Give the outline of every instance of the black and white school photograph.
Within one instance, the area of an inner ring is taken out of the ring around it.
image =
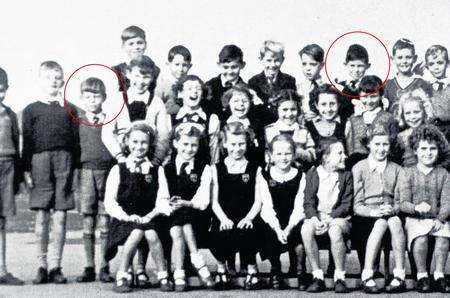
[[[6,0],[2,5],[0,55],[0,297],[170,297],[180,294],[189,297],[363,297],[369,294],[398,297],[447,297],[450,292],[450,123],[450,2],[446,0],[356,1],[234,0],[218,1],[196,0],[120,0],[42,1]]]

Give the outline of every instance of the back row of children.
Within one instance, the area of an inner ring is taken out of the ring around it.
[[[406,241],[417,267],[417,289],[425,292],[431,290],[426,257],[428,233],[436,237],[434,284],[439,291],[449,291],[443,275],[448,248],[449,186],[448,172],[438,165],[448,165],[448,114],[440,112],[448,106],[448,85],[438,84],[445,80],[449,54],[443,46],[432,46],[425,55],[429,83],[413,74],[416,57],[413,43],[403,39],[396,42],[393,49],[393,60],[397,67],[397,76],[387,82],[383,95],[382,80],[375,76],[364,76],[370,66],[367,51],[360,45],[350,46],[345,61],[351,80],[339,81],[344,87],[363,96],[359,103],[345,99],[319,77],[325,52],[317,45],[308,45],[299,52],[306,81],[297,85],[294,78],[280,71],[284,58],[283,45],[270,41],[264,43],[259,56],[265,70],[244,84],[238,73],[245,65],[241,49],[234,45],[225,46],[218,56],[222,74],[204,84],[198,76],[188,75],[192,56],[184,46],[177,46],[168,51],[168,73],[162,72],[144,53],[146,47],[145,34],[141,28],[131,26],[122,33],[123,48],[129,55],[130,61],[115,67],[121,75],[122,90],[126,92],[126,110],[111,124],[102,126],[108,117],[101,109],[106,96],[105,86],[99,79],[89,78],[81,84],[82,109],[69,105],[72,115],[91,125],[77,125],[66,112],[60,92],[64,82],[62,69],[56,62],[48,61],[41,64],[39,76],[43,94],[23,111],[23,151],[21,160],[18,147],[18,125],[13,112],[3,104],[2,147],[2,182],[2,235],[4,235],[4,216],[14,214],[14,187],[19,181],[21,170],[31,191],[30,207],[36,211],[36,231],[39,268],[34,284],[67,282],[61,270],[61,259],[65,240],[66,212],[76,206],[71,193],[73,175],[77,176],[77,206],[83,215],[84,246],[86,254],[86,267],[78,282],[94,281],[96,277],[94,257],[95,229],[98,220],[101,244],[99,280],[106,282],[113,281],[107,262],[115,256],[118,244],[124,246],[114,289],[121,292],[129,291],[132,283],[145,287],[148,283],[145,267],[149,247],[158,271],[157,275],[162,290],[186,290],[185,251],[189,252],[192,263],[207,287],[228,288],[230,284],[229,268],[234,268],[234,255],[239,250],[242,264],[247,266],[246,290],[260,287],[255,258],[257,251],[272,264],[270,284],[275,289],[284,287],[279,256],[286,250],[290,251],[291,271],[298,275],[299,290],[324,291],[323,272],[319,266],[316,236],[329,234],[335,267],[335,291],[346,292],[345,275],[346,241],[355,230],[366,240],[360,248],[363,287],[366,292],[380,292],[372,277],[381,241],[386,231],[390,229],[395,259],[394,279],[385,289],[391,293],[405,290],[404,248]],[[217,276],[213,280],[197,247],[209,247],[218,261]],[[6,271],[4,248],[1,254],[1,283],[22,284]],[[53,218],[53,237],[48,268],[47,253],[50,214]],[[136,249],[140,258],[133,275],[129,272]],[[304,249],[312,268],[312,281],[306,273]],[[0,84],[4,94],[8,86],[6,73],[2,71]],[[403,169],[387,159],[388,155],[399,164],[412,167]],[[264,235],[264,248],[258,249],[260,235]]]

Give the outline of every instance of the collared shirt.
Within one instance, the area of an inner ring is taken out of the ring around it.
[[[145,103],[145,105],[148,105],[150,96],[150,92],[147,90],[143,93],[138,93],[133,90],[134,89],[130,87],[127,91],[127,93],[128,103],[131,104],[131,103],[136,101],[140,101]]]
[[[264,70],[264,74],[269,85],[270,84],[274,84],[277,80],[279,72],[276,73],[273,77],[269,77]]]
[[[275,211],[273,207],[273,203],[268,184],[261,172],[258,172],[256,179],[256,187],[255,191],[262,203],[261,212],[260,214],[262,219],[274,230],[281,227]],[[302,177],[294,203],[294,207],[291,213],[288,224],[289,226],[293,227],[299,223],[305,216],[303,206],[304,191],[306,183],[306,180]],[[271,178],[276,181],[282,183],[293,179],[297,175],[298,171],[297,169],[293,168],[287,173],[280,173],[271,168],[270,173]]]
[[[240,174],[245,172],[248,162],[246,158],[245,157],[239,160],[234,160],[228,156],[224,159],[224,163],[226,166],[229,174]]]
[[[382,161],[378,161],[373,158],[372,155],[369,154],[368,159],[369,170],[372,172],[376,171],[377,173],[382,174],[383,174],[385,169],[386,169],[387,163],[387,159],[386,159]]]
[[[377,116],[380,111],[382,111],[382,108],[380,107],[378,107],[371,111],[367,110],[362,113],[362,116],[365,124],[371,124]]]
[[[221,81],[222,87],[228,87],[228,86],[230,83],[232,87],[233,86],[239,81],[239,76],[235,79],[232,81],[228,81],[222,76],[224,75],[220,75],[220,79]]]
[[[54,102],[57,102],[59,106],[64,107],[64,100],[61,92],[57,92],[59,93],[57,95],[53,97],[43,94],[39,96],[38,97],[38,101],[39,101],[46,104],[50,104]]]
[[[177,175],[180,175],[181,168],[184,163],[188,163],[188,164],[185,168],[186,173],[189,175],[194,167],[194,160],[192,159],[188,161],[182,159],[180,155],[177,155],[175,161],[175,163],[177,171]]]
[[[129,155],[126,160],[126,166],[128,170],[132,173],[137,173],[148,174],[150,170],[153,166],[147,157],[141,158],[134,158],[133,156]]]
[[[302,96],[301,108],[304,114],[305,113],[315,113],[311,111],[310,104],[310,92],[314,90],[315,85],[320,86],[324,84],[325,83],[320,75],[314,80],[310,80],[306,79],[306,78],[298,83],[297,86],[298,93]]]
[[[97,123],[99,124],[104,122],[106,117],[106,114],[102,112],[94,114],[94,113],[88,111],[87,110],[85,114],[89,123],[93,123],[93,124]],[[97,122],[95,121],[96,119],[97,121]]]
[[[431,84],[435,92],[443,89],[447,87],[446,86],[450,85],[450,77],[446,77],[439,79],[433,76],[429,70],[426,70],[423,75],[422,77],[423,79]]]
[[[338,172],[329,172],[321,165],[317,167],[317,173],[319,177],[319,185],[317,194],[318,200],[318,206],[317,210],[324,213],[328,215],[331,214],[332,210],[338,199],[339,193],[339,176]]]
[[[207,116],[205,112],[204,112],[202,108],[199,108],[195,110],[192,110],[184,106],[180,108],[180,109],[176,115],[176,119],[180,119],[186,116],[187,115],[198,115],[196,116],[206,121],[207,120]],[[193,119],[194,121],[196,120],[194,119]]]

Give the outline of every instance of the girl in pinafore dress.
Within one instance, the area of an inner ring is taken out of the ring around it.
[[[213,184],[212,207],[214,214],[211,230],[211,251],[218,261],[216,281],[216,289],[230,289],[230,278],[226,262],[233,263],[235,254],[239,251],[241,258],[241,270],[245,263],[247,267],[247,276],[243,288],[247,290],[257,289],[260,283],[257,274],[256,256],[258,249],[258,236],[257,232],[260,225],[259,213],[261,208],[261,203],[258,196],[255,196],[256,174],[262,170],[255,161],[249,160],[245,157],[247,145],[250,141],[250,136],[248,131],[242,123],[238,122],[226,124],[223,131],[224,146],[228,153],[227,157],[213,168]]]
[[[435,237],[434,257],[435,261],[434,282],[435,290],[442,292],[450,292],[450,287],[444,278],[445,266],[449,249],[450,231],[450,177],[449,172],[439,165],[442,152],[447,149],[445,139],[442,133],[434,125],[423,125],[414,129],[409,139],[409,145],[417,158],[417,165],[404,169],[399,182],[400,210],[407,215],[405,225],[408,249],[412,252],[417,271],[417,280],[416,289],[420,292],[431,292],[430,280],[428,276],[428,269],[431,264],[427,264],[428,244],[429,236]]]
[[[300,233],[301,229],[300,223],[305,217],[303,210],[303,193],[305,186],[304,179],[301,185],[302,172],[291,165],[294,159],[295,151],[295,143],[289,135],[282,134],[275,137],[269,145],[270,157],[274,165],[267,170],[257,174],[257,192],[261,199],[262,204],[261,215],[266,224],[263,228],[264,232],[264,242],[261,254],[262,259],[269,259],[271,265],[270,284],[273,289],[281,289],[285,287],[282,277],[280,257],[282,253],[291,249],[295,249],[297,256],[297,276],[299,284],[299,290],[305,290],[307,277],[305,273],[306,269],[304,265],[305,259],[304,250]]]
[[[117,252],[118,246],[123,245],[122,256],[117,273],[114,291],[119,292],[131,292],[131,274],[127,272],[137,248],[142,239],[146,239],[149,245],[152,256],[156,263],[158,277],[161,290],[166,291],[171,289],[163,254],[162,244],[157,233],[163,220],[162,214],[168,215],[171,210],[169,205],[167,187],[162,186],[161,175],[164,169],[153,166],[146,155],[152,146],[154,139],[154,130],[144,122],[140,121],[133,124],[125,135],[125,141],[129,154],[126,160],[114,166],[109,173],[106,184],[105,201],[105,209],[112,218],[108,237],[108,243],[105,257],[108,261],[114,258]]]

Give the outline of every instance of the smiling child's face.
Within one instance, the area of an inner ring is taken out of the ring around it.
[[[328,121],[332,120],[337,116],[338,110],[338,105],[337,98],[335,94],[321,93],[323,94],[319,94],[318,103],[317,101],[316,107],[320,115],[324,120],[328,120]]]
[[[193,136],[181,135],[179,139],[174,141],[174,146],[177,150],[177,154],[180,155],[183,160],[188,161],[192,160],[195,156],[198,150],[199,144],[199,138],[195,136]]]
[[[201,83],[197,80],[189,80],[185,82],[184,82],[182,91],[180,92],[179,97],[182,98],[183,102],[183,106],[185,106],[192,109],[196,109],[200,107],[200,103],[203,92]]]
[[[246,94],[241,92],[234,92],[230,100],[229,101],[230,110],[232,115],[236,116],[238,118],[245,118],[247,115],[249,111],[250,107],[250,100]]]
[[[370,151],[370,155],[376,160],[379,161],[385,161],[389,152],[390,148],[389,136],[387,135],[375,135],[370,141],[368,146]]]
[[[135,59],[139,59],[143,56],[147,46],[145,39],[141,37],[135,37],[129,39],[124,42],[123,41],[122,47],[123,49],[127,55],[131,60]]]
[[[363,105],[366,109],[368,111],[372,111],[374,110],[381,105],[381,97],[378,91],[374,93],[366,96],[364,93],[360,93],[360,95],[365,95],[360,98],[360,99]]]
[[[174,77],[178,80],[187,75],[188,72],[192,65],[190,62],[185,60],[184,56],[180,55],[181,54],[177,54],[173,57],[172,61],[167,62],[167,64],[172,75]]]
[[[281,54],[277,53],[274,53],[270,51],[266,51],[264,55],[261,59],[261,62],[263,66],[264,72],[268,78],[269,77],[274,78],[278,73],[284,60],[284,58]]]
[[[298,111],[296,102],[291,100],[288,100],[281,103],[278,108],[278,118],[284,123],[288,125],[292,125],[297,121]]]
[[[272,152],[270,153],[271,159],[273,162],[275,167],[279,170],[285,172],[289,170],[294,157],[294,152],[292,147],[290,143],[285,141],[275,141],[273,144],[272,148]]]
[[[130,83],[130,88],[131,88],[137,91],[137,93],[141,94],[147,91],[154,78],[149,74],[145,74],[141,73],[140,68],[135,66],[132,69],[127,71],[126,75]]]
[[[143,132],[138,130],[134,131],[132,131],[129,136],[127,142],[130,153],[130,155],[136,158],[144,158],[147,153],[149,149],[149,136]]]
[[[406,101],[403,105],[403,115],[406,125],[411,128],[415,128],[419,126],[423,123],[424,115],[424,113],[418,101]]]
[[[247,148],[247,144],[246,137],[245,135],[237,135],[230,133],[228,133],[226,137],[226,142],[225,140],[224,146],[228,152],[228,156],[232,158],[234,160],[240,160],[243,158]]]
[[[420,140],[417,148],[415,151],[417,157],[418,163],[424,166],[428,167],[432,167],[436,163],[438,156],[439,152],[437,144],[434,142],[429,142],[425,140]]]
[[[229,62],[219,62],[218,64],[221,69],[221,75],[226,82],[232,82],[238,79],[241,69],[243,69],[245,65],[246,64],[238,60],[233,60]]]
[[[403,74],[410,74],[412,70],[413,66],[417,59],[417,56],[413,53],[412,49],[406,48],[402,49],[397,49],[394,56],[393,57],[393,61],[398,71],[399,72]]]

